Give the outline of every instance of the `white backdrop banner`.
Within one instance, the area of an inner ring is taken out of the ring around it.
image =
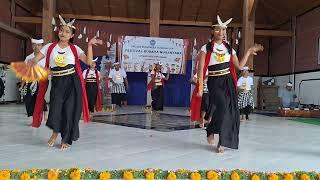
[[[121,36],[118,41],[119,55],[122,67],[128,72],[148,72],[149,68],[154,64],[160,61],[163,66],[162,72],[165,73],[170,69],[171,74],[185,74],[185,64],[188,41],[184,39],[162,38],[149,37],[129,36]]]

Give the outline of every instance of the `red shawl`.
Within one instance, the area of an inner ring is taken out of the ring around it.
[[[95,107],[96,111],[100,111],[102,110],[101,103],[102,105],[101,101],[102,103],[101,99],[100,84],[100,79],[98,71],[95,69],[96,78],[98,93],[97,91],[97,95],[96,106]],[[87,78],[90,70],[90,69],[91,68],[87,69],[85,79],[85,84],[86,82]]]
[[[198,97],[197,94],[199,90],[199,84],[197,84],[193,92],[190,106],[191,112],[191,121],[199,121],[201,117],[201,107],[202,97]],[[214,46],[214,42],[212,40],[212,49],[206,53],[205,62],[203,69],[203,77],[205,77],[211,57],[212,51]],[[230,72],[234,80],[235,84],[236,88],[237,86],[237,77],[235,67],[232,61],[232,53],[230,56]],[[224,41],[224,45],[227,47],[225,43]]]
[[[35,109],[33,114],[33,118],[32,127],[38,128],[41,124],[43,112],[44,102],[45,93],[46,93],[48,85],[48,81],[47,80],[45,81],[41,81],[39,84],[39,89],[36,101]],[[69,45],[70,45],[71,50],[75,57],[75,66],[76,70],[81,82],[82,94],[82,107],[84,122],[89,122],[89,112],[87,100],[86,91],[82,74],[82,69],[81,71],[80,62],[78,56],[77,51],[74,45],[70,43]],[[59,42],[55,42],[49,46],[46,57],[46,63],[45,67],[49,69],[50,57],[51,53],[53,49],[57,44]]]
[[[154,84],[155,80],[155,78],[151,79],[152,80],[148,83],[147,87],[147,91],[151,90]],[[164,88],[164,80],[162,79],[161,78],[162,88]],[[156,72],[155,71],[155,73],[156,73]],[[155,75],[156,77],[156,74]]]

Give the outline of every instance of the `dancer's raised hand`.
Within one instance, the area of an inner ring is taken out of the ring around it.
[[[249,52],[254,55],[257,55],[257,52],[265,50],[264,49],[264,47],[260,44],[253,44],[255,45],[249,48]]]
[[[88,45],[93,45],[97,46],[98,45],[102,45],[103,43],[104,42],[100,39],[96,39],[98,38],[95,36],[88,42]]]

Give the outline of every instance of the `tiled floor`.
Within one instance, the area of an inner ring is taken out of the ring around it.
[[[58,145],[53,148],[47,148],[46,142],[51,132],[44,126],[36,130],[27,126],[28,122],[23,105],[8,104],[10,105],[0,105],[0,168],[68,168],[72,166],[77,166],[82,168],[89,167],[99,170],[106,169],[116,169],[131,168],[140,169],[148,167],[167,169],[185,168],[190,169],[241,169],[273,171],[319,170],[320,164],[320,127],[316,126],[289,121],[281,118],[258,115],[252,115],[252,121],[241,123],[240,136],[240,150],[228,150],[224,155],[214,153],[214,147],[210,147],[206,144],[205,131],[201,129],[184,130],[165,132],[136,128],[126,127],[101,123],[91,123],[87,125],[81,124],[81,137],[68,151],[63,152],[58,149]],[[169,113],[185,114],[185,108],[166,108]],[[133,113],[138,113],[140,108],[136,107],[129,110]]]
[[[116,125],[120,125],[129,127],[133,127],[145,129],[150,129],[160,131],[169,132],[167,131],[183,130],[195,128],[194,124],[190,122],[190,116],[175,115],[159,113],[160,112],[155,112],[153,113],[136,113],[128,114],[106,115],[97,115],[93,117],[93,122],[97,122]]]

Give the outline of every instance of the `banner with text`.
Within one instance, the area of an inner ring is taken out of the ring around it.
[[[130,36],[120,36],[118,42],[119,54],[121,65],[127,72],[148,72],[151,67],[156,63],[160,61],[163,67],[162,72],[166,73],[169,69],[171,74],[185,74],[185,64],[188,41],[183,39],[163,38],[148,37]]]

